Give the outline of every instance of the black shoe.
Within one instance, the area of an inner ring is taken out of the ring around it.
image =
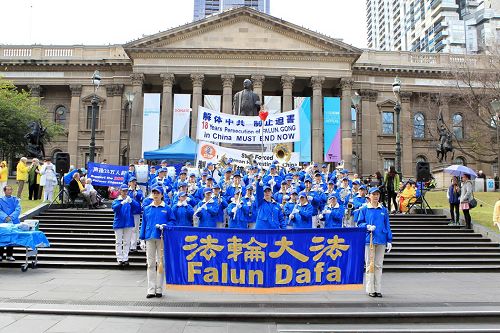
[[[122,265],[126,267],[128,267],[130,265],[128,261],[124,261],[123,263],[122,261]]]
[[[382,298],[383,297],[381,293],[375,293],[376,295],[376,297]]]
[[[123,262],[119,261],[121,262],[118,262],[118,267],[119,269],[123,269],[124,267],[124,266]]]
[[[147,294],[146,298],[148,299],[156,297],[156,295],[154,294]]]
[[[371,297],[377,297],[377,293],[369,293],[368,296]]]
[[[137,252],[137,249],[129,249],[131,250],[128,252],[133,253]]]
[[[156,293],[155,296],[157,298],[161,298],[163,296],[162,293]]]

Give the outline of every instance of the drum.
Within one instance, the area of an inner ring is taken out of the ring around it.
[[[148,165],[136,165],[135,168],[136,176],[138,184],[139,183],[148,183],[149,173],[149,169]]]

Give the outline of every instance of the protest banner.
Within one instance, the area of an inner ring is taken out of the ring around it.
[[[166,283],[168,288],[189,290],[204,289],[249,292],[288,292],[326,290],[346,290],[361,289],[363,282],[366,228],[307,229],[285,230],[261,230],[176,227],[166,227],[163,231]]]
[[[88,173],[87,177],[92,178],[92,185],[97,186],[108,186],[119,187],[123,183],[124,177],[128,170],[128,166],[122,166],[106,164],[94,163],[88,163]]]
[[[300,141],[300,126],[298,109],[286,112],[274,114],[270,114],[264,124],[262,137],[262,121],[258,116],[252,117],[239,116],[216,112],[200,106],[198,112],[197,135],[197,140],[218,143],[252,144],[261,145],[263,140],[265,144],[274,144]]]
[[[262,159],[261,154],[223,147],[202,141],[198,143],[197,154],[197,168],[204,168],[208,162],[211,162],[217,164],[223,156],[228,159],[232,159],[234,164],[238,166],[245,167],[250,166],[250,161],[256,160],[259,166],[267,168],[271,165],[275,158],[272,152],[265,152]],[[285,163],[281,163],[280,166],[287,167],[296,166],[294,167],[299,167],[299,153],[291,153],[291,157],[289,161]]]

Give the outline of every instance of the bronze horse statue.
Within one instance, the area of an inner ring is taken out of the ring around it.
[[[27,139],[27,156],[40,159],[43,159],[45,155],[44,145],[44,141],[46,134],[46,127],[45,129],[40,121],[32,121],[29,125],[29,132],[25,135],[25,139]]]
[[[437,157],[440,163],[442,163],[444,158],[445,163],[447,160],[447,155],[450,151],[452,154],[452,161],[454,158],[454,154],[452,142],[452,137],[450,133],[446,130],[444,126],[441,126],[439,130],[440,138],[439,137],[439,142],[436,149],[437,155]]]

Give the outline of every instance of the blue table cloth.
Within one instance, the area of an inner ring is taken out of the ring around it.
[[[12,224],[6,223],[0,223],[0,246],[19,246],[28,247],[33,249],[40,247],[50,247],[50,244],[44,233],[40,231],[23,231],[17,228],[17,226]]]

